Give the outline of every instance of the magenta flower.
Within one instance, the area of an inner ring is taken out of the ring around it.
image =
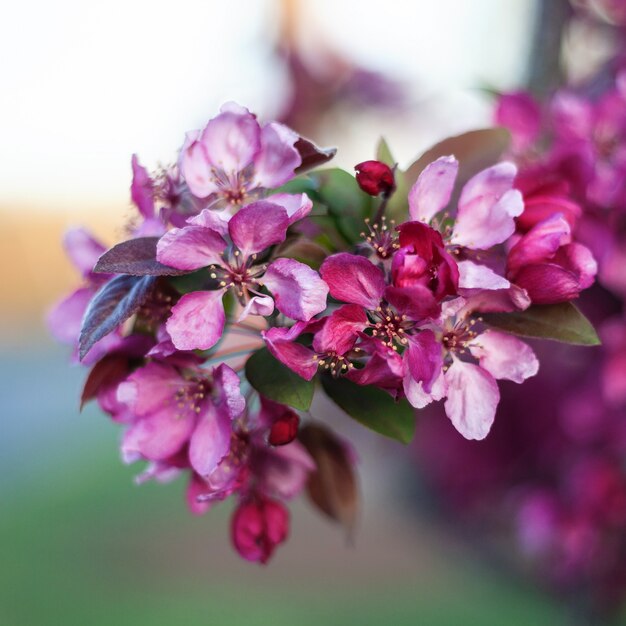
[[[578,297],[579,293],[593,284],[598,265],[587,247],[572,241],[570,224],[561,214],[557,213],[534,226],[514,244],[509,252],[507,260],[507,276],[509,280],[526,290],[532,301],[538,304],[547,304],[571,300]]]
[[[555,133],[554,144],[551,158],[572,169],[568,162],[574,162],[577,183],[584,191],[587,200],[601,207],[622,208],[626,199],[626,186],[623,179],[626,174],[626,100],[622,87],[618,82],[618,87],[605,93],[595,103],[571,92],[559,92],[553,99],[551,108],[553,126]]]
[[[200,216],[212,217],[211,226],[202,225],[200,221],[180,229],[174,229],[162,237],[157,246],[157,259],[162,263],[178,269],[193,271],[208,266],[210,277],[216,281],[218,288],[212,291],[198,291],[185,294],[173,308],[166,327],[174,345],[180,350],[207,349],[215,345],[222,335],[226,317],[221,299],[227,290],[231,290],[243,308],[240,319],[250,314],[267,316],[273,312],[275,306],[283,314],[293,319],[307,321],[325,308],[328,288],[315,271],[294,259],[279,258],[268,264],[257,263],[259,253],[284,240],[290,219],[284,207],[261,201],[243,207],[227,224],[216,225],[213,214],[208,211]],[[273,296],[260,292],[265,286]]]
[[[301,163],[301,157],[294,145],[300,137],[284,125],[274,122],[260,125],[255,116],[246,109],[233,103],[223,105],[219,115],[209,121],[204,130],[189,132],[181,152],[180,163],[182,174],[192,193],[199,198],[207,198],[211,207],[239,207],[255,199],[261,190],[280,186],[294,176],[294,171]]]
[[[417,408],[422,408],[434,400],[446,398],[445,411],[457,430],[467,439],[482,439],[486,437],[494,420],[500,396],[496,379],[504,379],[520,383],[537,373],[539,364],[534,352],[527,344],[512,336],[490,329],[480,334],[475,333],[473,320],[468,321],[469,310],[465,299],[459,298],[444,305],[440,328],[436,333],[445,366],[433,374],[433,367],[427,370],[430,375],[430,390],[424,382],[426,376],[418,377],[410,366],[404,379],[404,391],[409,402]],[[414,368],[424,367],[424,354],[432,354],[431,359],[435,359],[433,333],[415,354]]]
[[[513,150],[517,153],[522,153],[532,147],[539,136],[541,129],[541,108],[528,92],[519,91],[510,93],[502,94],[498,97],[494,116],[496,124],[509,129],[511,133]]]
[[[299,321],[290,328],[282,327],[274,327],[262,333],[268,349],[276,358],[303,378],[310,381],[321,367],[336,376],[347,373],[353,366],[350,357],[355,356],[360,351],[355,346],[361,332],[368,326],[367,316],[362,306],[351,304],[342,306],[327,317],[307,323]],[[295,341],[301,334],[315,332],[311,349]]]

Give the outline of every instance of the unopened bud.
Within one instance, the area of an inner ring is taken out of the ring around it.
[[[269,443],[274,446],[280,446],[285,445],[293,441],[297,435],[299,423],[299,417],[295,412],[288,410],[279,418],[272,425],[268,439]]]
[[[394,175],[392,169],[386,164],[382,162],[374,160],[370,160],[361,163],[355,166],[356,174],[356,179],[361,189],[370,195],[377,196],[381,194],[388,195],[394,188]]]

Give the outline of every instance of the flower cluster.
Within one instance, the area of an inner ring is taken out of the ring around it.
[[[59,339],[73,344],[81,361],[91,367],[83,392],[83,402],[93,399],[124,429],[120,451],[125,462],[148,462],[138,480],[167,481],[183,473],[188,477],[187,502],[192,512],[199,514],[228,497],[237,500],[232,520],[232,543],[243,558],[264,563],[288,535],[289,518],[285,503],[306,488],[311,501],[325,514],[352,529],[356,514],[355,455],[349,446],[308,414],[316,382],[339,407],[376,431],[408,443],[415,427],[413,410],[443,399],[446,413],[462,437],[485,439],[494,421],[500,396],[497,379],[520,383],[537,373],[539,364],[532,347],[507,331],[536,336],[537,319],[543,336],[564,340],[563,330],[595,336],[593,329],[569,301],[593,283],[597,266],[588,248],[570,238],[576,209],[543,219],[537,195],[519,189],[516,166],[505,161],[470,173],[453,156],[441,155],[425,166],[413,180],[393,163],[366,161],[358,165],[356,178],[338,169],[319,169],[305,176],[300,173],[330,160],[333,150],[322,150],[280,123],[261,124],[246,108],[230,103],[200,131],[188,133],[176,165],[151,175],[133,156],[131,197],[138,210],[138,220],[129,225],[130,238],[107,250],[83,231],[72,231],[66,242],[71,257],[84,277],[84,285],[52,311],[49,323]]]
[[[501,398],[511,428],[499,424],[481,449],[471,448],[435,420],[424,420],[418,437],[419,459],[456,520],[473,524],[487,535],[495,528],[501,531],[505,519],[525,561],[533,563],[538,578],[561,594],[569,594],[590,623],[607,623],[622,610],[626,592],[626,569],[621,556],[626,548],[626,473],[624,469],[626,409],[626,320],[624,316],[626,251],[626,97],[622,39],[622,52],[586,84],[561,88],[541,102],[525,91],[499,95],[495,108],[495,123],[508,127],[513,139],[507,156],[520,168],[514,185],[524,197],[524,210],[517,218],[507,257],[506,277],[524,289],[533,301],[549,308],[557,301],[582,294],[581,304],[600,329],[603,346],[593,351],[538,350],[545,374],[530,383],[524,395],[511,388]],[[599,2],[595,6],[616,11],[619,3]],[[597,282],[592,290],[583,291],[592,284],[597,265]],[[530,243],[534,250],[529,253],[522,248]]]

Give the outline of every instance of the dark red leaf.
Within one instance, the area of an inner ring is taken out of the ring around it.
[[[298,437],[316,463],[317,469],[308,476],[307,491],[310,499],[319,510],[332,519],[339,522],[350,532],[354,526],[358,510],[359,496],[357,482],[352,463],[345,445],[328,428],[318,425],[309,424],[300,429]]]
[[[119,380],[125,376],[129,371],[128,356],[120,354],[112,354],[104,357],[93,366],[86,380],[82,391],[80,409],[82,409],[87,402],[96,397],[100,389],[112,382]]]
[[[189,271],[172,268],[160,263],[156,259],[156,248],[159,237],[142,237],[123,242],[110,249],[101,256],[94,267],[94,271],[100,273],[109,273],[126,274],[136,276],[175,276],[189,273]]]
[[[138,310],[150,293],[156,281],[156,276],[132,276],[124,274],[115,277],[105,284],[96,294],[89,304],[84,316],[79,341],[79,356],[81,361],[96,342],[108,334]]]
[[[302,160],[301,165],[294,171],[298,174],[318,166],[327,162],[333,158],[336,153],[336,148],[320,148],[307,139],[301,137],[295,142],[294,146],[299,153]]]

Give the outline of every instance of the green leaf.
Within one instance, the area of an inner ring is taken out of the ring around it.
[[[592,324],[570,301],[551,305],[534,305],[525,310],[511,313],[488,313],[480,315],[486,324],[520,336],[540,338],[552,340],[570,344],[590,346],[600,345],[600,340]]]
[[[320,199],[328,208],[329,214],[333,219],[337,229],[344,239],[351,245],[360,240],[360,234],[364,228],[364,219],[370,216],[372,203],[370,196],[361,191],[354,176],[343,170],[335,168],[314,172],[310,177],[318,181],[318,192]]]
[[[390,167],[393,167],[397,162],[394,158],[388,145],[384,137],[380,137],[376,152],[376,159],[386,164]]]
[[[315,381],[306,381],[273,357],[265,347],[252,354],[246,363],[245,369],[246,378],[254,389],[269,399],[301,410],[306,410],[310,407],[314,392]]]
[[[407,444],[413,439],[415,428],[415,417],[413,408],[404,400],[397,402],[385,392],[374,387],[367,387],[358,385],[344,378],[335,378],[325,375],[322,379],[322,385],[327,395],[342,409],[350,416],[365,426],[381,434]]]
[[[290,194],[306,193],[313,200],[318,199],[317,188],[318,190],[318,185],[317,181],[309,176],[305,176],[301,175],[289,181],[280,187],[273,190],[273,193],[292,193]]]

